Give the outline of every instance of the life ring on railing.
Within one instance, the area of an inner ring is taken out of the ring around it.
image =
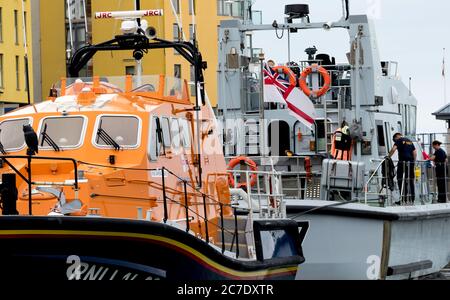
[[[258,169],[257,165],[254,161],[249,158],[244,156],[240,156],[231,160],[228,165],[228,170],[232,170],[238,165],[242,163],[244,163],[249,166],[252,171],[254,172],[258,171]],[[252,173],[251,176],[250,181],[250,185],[253,187],[257,182],[258,177],[256,173]],[[233,174],[229,173],[229,182],[230,186],[234,188],[236,185]],[[239,183],[236,188],[247,188],[247,183]]]
[[[299,80],[299,84],[301,89],[305,95],[311,98],[319,98],[327,93],[331,86],[331,78],[327,70],[323,67],[317,64],[313,64],[308,67],[302,72]],[[317,72],[322,76],[324,81],[324,85],[320,89],[316,90],[310,90],[306,82],[308,76],[312,73],[316,73]]]
[[[297,78],[293,71],[288,67],[286,66],[276,66],[271,68],[278,73],[282,73],[288,77],[290,85],[295,87],[296,85],[297,87]]]

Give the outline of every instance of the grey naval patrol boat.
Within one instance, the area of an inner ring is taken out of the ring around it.
[[[224,149],[230,163],[230,182],[235,202],[244,213],[264,215],[268,211],[260,208],[263,202],[275,207],[280,203],[277,197],[285,199],[287,215],[298,221],[308,221],[310,227],[303,244],[306,262],[300,267],[297,279],[403,279],[435,277],[450,261],[450,203],[437,203],[436,173],[434,164],[428,161],[423,144],[416,132],[416,120],[418,101],[399,77],[397,63],[380,59],[374,25],[366,15],[350,15],[349,2],[343,0],[343,18],[335,22],[310,23],[308,5],[288,5],[285,9],[286,17],[284,25],[276,21],[267,25],[254,23],[249,12],[242,20],[226,20],[221,22],[219,32],[219,105],[216,113],[224,124]],[[310,100],[314,105],[316,115],[311,129],[292,115],[289,105],[268,102],[264,95],[264,55],[261,49],[252,48],[253,32],[271,30],[290,34],[312,29],[323,30],[346,30],[349,35],[347,61],[338,64],[332,54],[321,53],[314,47],[306,49],[305,61],[291,62],[284,66],[270,66],[275,73],[285,78],[286,86],[292,85],[310,92]],[[408,183],[416,189],[403,188],[408,178],[396,178],[395,170],[400,164],[396,153],[390,161],[387,156],[394,143],[391,137],[399,131],[413,142],[418,152],[413,174]],[[344,155],[338,155],[337,142],[346,142],[348,146]],[[262,191],[260,185],[268,182],[272,182],[271,189]],[[245,1],[245,11],[251,12],[251,1]],[[292,83],[292,72],[301,84]]]

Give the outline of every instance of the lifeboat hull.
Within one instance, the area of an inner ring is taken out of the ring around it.
[[[222,280],[260,280],[264,279],[277,280],[287,280],[295,278],[299,264],[305,260],[301,257],[293,257],[279,260],[276,262],[240,261],[225,255],[205,242],[186,232],[169,225],[153,222],[117,219],[74,217],[49,217],[3,216],[0,220],[0,277],[27,279],[40,278],[59,280]]]

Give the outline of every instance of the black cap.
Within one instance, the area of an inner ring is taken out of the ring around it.
[[[432,145],[439,145],[439,146],[443,143],[437,140],[436,140],[434,141],[433,141]]]

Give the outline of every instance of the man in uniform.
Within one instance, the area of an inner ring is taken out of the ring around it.
[[[397,150],[398,152],[399,161],[397,167],[397,180],[399,189],[402,196],[402,200],[403,204],[414,203],[415,197],[415,181],[414,183],[415,178],[414,169],[417,156],[417,151],[412,141],[404,137],[403,137],[401,133],[396,133],[393,137],[394,145],[389,153],[389,157],[392,157]]]
[[[434,162],[435,164],[436,177],[438,192],[438,203],[446,203],[447,199],[447,193],[446,189],[447,179],[446,171],[447,167],[447,155],[445,151],[441,147],[442,142],[438,141],[434,141],[432,144],[433,148],[435,151],[430,160]]]

